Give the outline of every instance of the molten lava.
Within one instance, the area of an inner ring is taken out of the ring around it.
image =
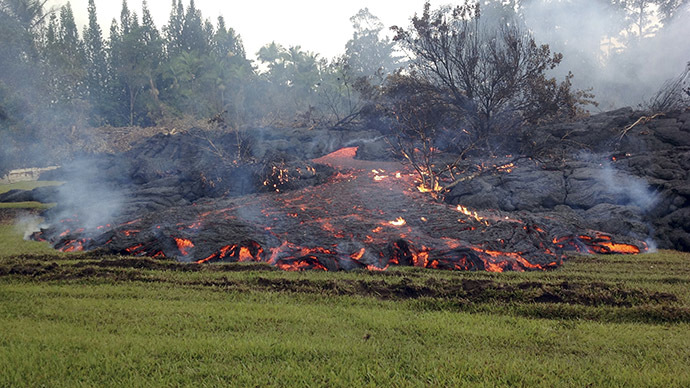
[[[562,263],[565,252],[600,253],[640,253],[647,249],[644,244],[633,240],[619,241],[604,233],[563,228],[561,221],[531,215],[472,210],[462,205],[452,206],[435,201],[428,195],[415,190],[415,175],[399,163],[356,160],[357,147],[345,148],[315,160],[339,169],[325,184],[298,190],[201,201],[185,207],[176,207],[85,231],[77,216],[64,220],[53,230],[43,230],[34,234],[33,239],[48,239],[57,250],[70,251],[106,248],[115,253],[192,260],[198,263],[227,262],[263,262],[284,270],[297,271],[310,269],[328,271],[362,269],[377,271],[396,266],[411,266],[449,270],[516,271],[554,269]],[[273,171],[277,180],[289,178],[278,169]],[[513,166],[508,164],[499,168],[507,173]]]
[[[392,221],[388,221],[388,224],[395,226],[402,226],[406,224],[405,218],[399,217],[397,219]]]
[[[191,240],[182,238],[174,238],[175,241],[180,252],[183,256],[185,256],[189,255],[189,249],[193,248],[195,246],[194,245]]]

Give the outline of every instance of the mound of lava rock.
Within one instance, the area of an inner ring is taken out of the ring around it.
[[[394,264],[434,268],[495,271],[557,268],[567,252],[600,253],[638,253],[647,251],[649,242],[663,247],[690,251],[688,164],[690,157],[689,113],[678,112],[641,121],[642,112],[619,110],[590,117],[583,121],[529,129],[519,141],[526,155],[538,156],[543,148],[553,155],[550,159],[511,156],[504,158],[472,157],[465,160],[467,178],[445,193],[445,202],[440,203],[416,189],[416,174],[387,155],[382,134],[375,131],[347,131],[292,129],[255,129],[241,143],[236,133],[213,137],[194,131],[152,137],[126,153],[84,158],[46,178],[68,182],[60,188],[8,193],[4,196],[39,199],[59,204],[45,213],[45,225],[31,237],[48,241],[57,249],[66,251],[99,249],[111,253],[156,257],[198,262],[233,261],[261,261],[286,269],[385,269]]]
[[[508,211],[528,211],[544,215],[555,214],[566,216],[582,225],[615,234],[622,234],[649,241],[660,248],[690,251],[690,111],[672,112],[657,116],[644,112],[637,112],[628,108],[600,114],[578,122],[551,125],[530,130],[525,142],[532,142],[531,146],[541,147],[550,153],[562,155],[557,162],[546,162],[528,158],[517,160],[509,173],[486,174],[456,186],[446,196],[447,202],[479,209],[496,209]]]
[[[434,268],[501,271],[554,268],[562,262],[562,252],[569,250],[608,252],[616,251],[636,253],[647,249],[643,242],[582,229],[566,220],[534,217],[528,213],[512,214],[498,212],[474,213],[467,209],[433,201],[414,187],[414,176],[395,163],[355,161],[355,147],[342,149],[316,161],[331,164],[341,171],[323,184],[282,193],[262,193],[231,198],[201,200],[189,205],[172,207],[160,212],[150,212],[118,225],[101,225],[90,231],[79,227],[84,224],[77,218],[62,220],[60,227],[44,229],[33,235],[35,239],[49,239],[56,248],[66,251],[101,248],[113,253],[175,258],[200,262],[225,261],[264,261],[284,269],[348,270],[357,268],[384,269],[391,265],[410,265]]]

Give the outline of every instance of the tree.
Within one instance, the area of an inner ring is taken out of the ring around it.
[[[659,29],[671,22],[682,7],[689,2],[686,0],[618,0],[613,2],[620,3],[627,13],[630,29],[637,41],[654,36]]]
[[[312,123],[320,82],[322,81],[322,70],[327,64],[318,58],[318,54],[303,51],[300,46],[294,46],[287,48],[273,42],[261,48],[257,54],[258,58],[268,70],[260,75],[267,82],[266,99],[271,101],[272,112],[268,113],[280,117],[291,117],[295,118],[299,115],[304,116],[298,120],[302,124]]]
[[[39,51],[37,33],[46,15],[43,8],[45,1],[23,0],[0,0],[0,176],[22,162],[22,158],[29,154],[29,150],[36,141],[35,135],[38,131],[38,127],[32,118],[34,113],[43,102],[40,82]]]
[[[172,0],[172,4],[171,11],[168,23],[163,29],[165,34],[165,38],[167,51],[169,57],[172,57],[178,54],[182,49],[182,34],[184,19],[184,8],[181,0]]]
[[[552,54],[548,45],[537,45],[531,35],[518,27],[518,23],[502,24],[487,28],[482,24],[479,4],[466,3],[453,8],[443,7],[432,12],[427,1],[421,17],[415,16],[409,29],[393,27],[396,34],[394,40],[409,53],[415,73],[428,83],[439,88],[439,95],[446,96],[450,105],[471,129],[474,139],[494,140],[500,138],[492,135],[506,134],[519,128],[521,124],[547,120],[562,117],[573,117],[578,113],[580,105],[588,95],[570,90],[570,75],[562,82],[547,78],[546,72],[559,64],[562,58],[559,53]]]
[[[184,15],[182,25],[182,29],[180,37],[182,50],[196,52],[201,55],[208,54],[210,46],[210,40],[209,31],[205,30],[203,25],[201,12],[195,6],[194,0],[190,0],[188,7]]]
[[[383,99],[379,104],[384,114],[390,118],[391,132],[388,139],[394,153],[414,168],[421,183],[420,188],[436,196],[442,189],[440,179],[442,174],[453,169],[450,167],[441,169],[439,163],[435,160],[440,146],[439,142],[445,142],[454,136],[465,136],[466,132],[460,131],[454,134],[452,130],[453,124],[457,119],[454,111],[443,96],[439,94],[439,89],[414,73],[407,75],[399,71],[387,78],[382,91]],[[470,150],[471,146],[469,142],[463,142],[469,145],[461,151],[461,155]]]
[[[84,27],[83,37],[85,58],[86,80],[86,89],[92,106],[99,108],[108,103],[107,98],[107,85],[108,71],[105,47],[100,26],[97,21],[97,14],[94,0],[89,0],[88,5],[88,25]]]
[[[683,7],[688,6],[689,2],[688,0],[660,0],[659,5],[659,13],[661,16],[661,21],[663,25],[667,25],[671,21],[676,18],[676,17],[682,9]]]
[[[130,13],[125,0],[123,6],[120,25],[114,20],[111,28],[109,48],[110,67],[117,76],[112,83],[113,102],[126,109],[119,109],[115,114],[115,123],[119,124],[136,125],[148,125],[152,123],[151,114],[157,104],[159,91],[155,81],[162,57],[162,41],[159,33],[153,24],[146,2],[144,2],[142,12],[143,16],[141,25],[136,13]],[[148,88],[149,94],[142,93]]]
[[[79,36],[71,7],[69,3],[60,8],[59,19],[54,13],[50,18],[45,46],[43,52],[46,65],[43,80],[44,84],[48,86],[48,91],[50,98],[50,106],[61,111],[61,115],[56,115],[56,118],[67,120],[63,124],[72,124],[75,117],[70,111],[76,109],[83,110],[83,104],[86,99],[87,92],[86,81],[87,77],[85,69],[86,60],[84,46]]]
[[[350,18],[354,30],[352,38],[347,42],[345,56],[344,58],[346,67],[353,77],[357,77],[361,76],[370,77],[377,76],[381,79],[401,66],[400,59],[394,53],[394,43],[387,37],[381,39],[380,34],[384,27],[379,18],[371,14],[368,8],[363,8],[356,14]]]
[[[254,74],[251,62],[247,60],[241,37],[231,28],[226,27],[224,18],[220,16],[218,20],[211,44],[211,54],[208,59],[212,61],[213,76],[212,85],[214,91],[212,104],[217,112],[227,112],[228,125],[236,127],[245,121],[248,108],[245,103],[246,89]]]
[[[39,55],[38,40],[38,33],[48,13],[44,12],[45,0],[0,0],[0,81],[6,85],[10,93],[30,94],[34,97],[33,91],[41,90],[34,84],[39,80],[37,63]],[[6,112],[9,116],[12,112]]]

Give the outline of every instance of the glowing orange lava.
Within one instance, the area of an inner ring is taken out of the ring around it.
[[[397,219],[392,221],[388,221],[388,224],[395,226],[402,226],[406,224],[405,218],[399,217]]]
[[[183,256],[187,256],[189,253],[189,249],[194,247],[194,245],[191,240],[182,238],[174,238],[176,242],[178,248],[180,252]]]

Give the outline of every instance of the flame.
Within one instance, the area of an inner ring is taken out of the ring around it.
[[[640,248],[634,245],[628,244],[617,243],[607,242],[601,242],[600,245],[607,248],[609,252],[613,253],[626,254],[637,254],[641,252]]]
[[[194,247],[194,245],[191,240],[182,238],[174,238],[176,242],[178,248],[180,252],[183,256],[187,256],[189,253],[189,249]]]
[[[263,248],[257,242],[250,240],[246,240],[239,245],[237,244],[226,245],[222,247],[216,252],[203,259],[195,261],[200,264],[216,259],[223,259],[227,257],[234,258],[229,261],[247,262],[252,261],[263,261]]]
[[[388,221],[388,224],[395,226],[402,226],[406,224],[406,220],[401,217],[396,218],[398,219],[392,221]]]
[[[476,211],[471,211],[467,208],[461,205],[457,205],[457,206],[456,210],[467,216],[472,218],[479,222],[483,223],[488,226],[490,224],[482,217],[480,217]]]
[[[417,186],[418,191],[424,193],[428,193],[430,192],[437,193],[443,190],[443,189],[442,185],[441,187],[438,181],[434,181],[434,187],[432,188],[428,187],[425,183],[422,183]]]
[[[386,267],[381,268],[370,264],[366,266],[367,270],[372,271],[384,271],[388,269],[389,267],[389,265],[384,266]]]
[[[497,168],[498,171],[509,173],[512,172],[515,166],[514,163],[509,163],[498,167]]]
[[[426,267],[428,263],[429,254],[428,250],[424,247],[423,246],[423,250],[419,252],[411,252],[412,254],[412,261],[414,266],[419,267]]]

